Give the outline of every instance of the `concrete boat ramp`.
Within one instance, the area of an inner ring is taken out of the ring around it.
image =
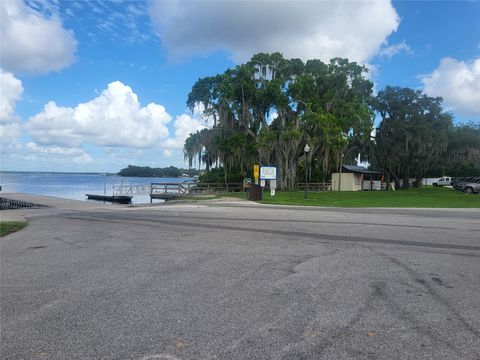
[[[1,220],[24,215],[30,222],[26,228],[1,238],[0,269],[1,336],[0,359],[136,360],[159,359],[181,360],[374,359],[479,359],[480,333],[480,209],[363,209],[272,206],[243,201],[172,202],[166,205],[127,206],[15,194],[1,195],[48,206],[43,208],[0,211]]]

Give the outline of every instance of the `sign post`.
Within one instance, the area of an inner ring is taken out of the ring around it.
[[[260,178],[263,184],[264,184],[266,180],[268,180],[270,184],[270,195],[275,197],[277,167],[266,166],[262,166],[260,169]]]
[[[255,184],[259,185],[258,184],[258,182],[260,175],[260,166],[258,165],[254,165],[253,173],[254,177]]]

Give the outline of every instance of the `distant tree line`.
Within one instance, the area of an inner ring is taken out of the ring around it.
[[[250,178],[254,164],[278,166],[278,185],[286,190],[295,188],[306,170],[310,181],[324,181],[330,179],[331,173],[339,170],[342,163],[354,163],[359,153],[376,168],[384,171],[389,178],[398,184],[400,179],[426,176],[480,174],[480,130],[478,125],[454,125],[452,115],[443,110],[441,98],[429,97],[419,91],[407,88],[387,87],[376,96],[372,93],[373,83],[366,78],[367,68],[347,59],[335,58],[327,64],[315,59],[304,62],[299,59],[286,59],[279,53],[268,54],[262,53],[253,56],[251,60],[221,74],[200,79],[194,84],[186,103],[191,110],[202,105],[204,116],[211,118],[213,126],[191,134],[185,141],[184,153],[190,169],[194,165],[204,165],[207,170],[216,168],[216,175],[222,174],[226,183],[233,174]],[[371,136],[377,114],[382,118],[375,137]],[[305,144],[309,145],[310,151],[303,157]]]
[[[398,186],[402,178],[404,184],[408,184],[407,179],[414,178],[419,186],[423,177],[475,175],[480,175],[480,126],[473,124],[453,125],[452,115],[443,111],[442,106],[442,99],[429,97],[417,90],[387,86],[374,100],[374,107],[379,113],[382,119],[380,125],[376,130],[375,138],[370,142],[368,154],[373,166],[383,170]]]
[[[178,177],[183,174],[187,174],[191,176],[197,175],[198,171],[194,169],[183,169],[172,166],[163,168],[153,168],[146,166],[140,166],[128,165],[128,167],[120,170],[117,174],[121,176],[132,177]]]

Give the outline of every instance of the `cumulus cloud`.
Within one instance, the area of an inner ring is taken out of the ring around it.
[[[15,106],[17,101],[21,98],[23,91],[22,83],[19,79],[15,78],[13,74],[4,71],[0,68],[0,149],[1,147],[0,154],[3,156],[7,154],[13,154],[21,149],[21,145],[18,141],[18,138],[21,134],[21,128],[20,119],[15,114]]]
[[[21,135],[21,128],[19,123],[4,123],[0,124],[0,136],[3,145],[6,141],[10,141],[15,140]]]
[[[22,96],[23,90],[22,82],[13,75],[12,73],[6,72],[0,69],[0,123],[10,122],[14,116],[15,107],[16,103]]]
[[[26,149],[30,158],[30,160],[35,159],[35,160],[42,159],[51,160],[55,159],[59,160],[68,159],[76,163],[83,164],[89,163],[93,161],[92,157],[86,152],[81,148],[73,148],[54,146],[40,146],[32,142],[26,143]]]
[[[335,57],[346,57],[353,61],[364,62],[376,54],[389,35],[396,30],[399,24],[399,18],[390,0],[369,1],[282,1],[273,3],[268,1],[188,1],[173,0],[152,2],[150,10],[151,19],[163,44],[173,59],[225,50],[231,53],[234,61],[243,62],[257,52],[271,52],[280,51],[287,57],[299,57],[305,59],[318,58],[326,62]]]
[[[0,59],[3,68],[14,73],[21,72],[40,74],[52,71],[57,71],[71,64],[74,60],[74,55],[76,48],[76,41],[72,32],[65,29],[59,16],[55,14],[48,17],[19,0],[12,1],[0,1],[0,37],[1,41],[0,50]]]
[[[79,147],[86,143],[104,146],[123,146],[137,148],[143,148],[158,145],[160,141],[166,139],[169,134],[166,124],[171,121],[171,117],[162,105],[151,103],[142,108],[137,96],[130,87],[117,80],[109,84],[107,88],[97,97],[87,103],[81,103],[74,107],[61,107],[52,101],[46,104],[43,111],[30,118],[25,127],[34,141],[43,145],[56,145],[72,147]]]
[[[471,116],[475,116],[476,120],[480,120],[480,58],[477,58],[470,62],[461,61],[448,57],[441,59],[439,66],[430,74],[421,77],[424,92],[432,96],[439,96],[443,98],[445,103],[456,111]]]
[[[190,134],[203,129],[213,126],[213,118],[204,116],[203,113],[204,108],[203,105],[197,105],[191,115],[186,113],[176,116],[175,120],[173,124],[174,132],[174,137],[166,140],[161,146],[167,149],[182,149],[184,145],[186,139]],[[166,155],[172,152],[167,152]]]
[[[407,41],[403,41],[403,42],[384,47],[380,50],[379,55],[382,56],[390,58],[397,54],[401,53],[402,52],[408,55],[414,54],[410,47],[406,42]]]

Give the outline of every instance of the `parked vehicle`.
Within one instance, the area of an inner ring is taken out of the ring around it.
[[[457,185],[457,184],[470,181],[476,178],[474,177],[459,177],[457,178],[453,178],[452,183],[452,185],[455,189]]]
[[[449,177],[443,177],[441,178],[431,184],[435,187],[442,186],[448,186],[452,185],[452,182],[453,178]]]
[[[461,191],[465,192],[467,194],[480,193],[480,178],[474,178],[474,179],[456,184],[455,189]]]

